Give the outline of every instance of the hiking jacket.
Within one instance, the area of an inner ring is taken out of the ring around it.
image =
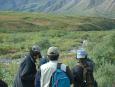
[[[75,66],[74,66],[72,70],[74,82],[74,87],[81,87],[81,86],[83,83],[84,79],[83,75],[84,71],[83,67],[81,65],[83,64],[79,65],[79,63]],[[89,71],[90,69],[90,72],[94,73],[93,72],[93,61],[92,61],[88,59],[87,59],[85,63],[88,64],[86,65],[90,67]]]
[[[54,73],[57,68],[58,61],[49,61],[48,63],[44,64],[40,67],[40,70],[38,76],[40,77],[38,81],[39,83],[40,81],[40,86],[35,86],[38,87],[49,87],[52,74]],[[72,83],[73,77],[72,79],[72,74],[69,68],[69,67],[64,64],[62,64],[61,67],[62,70],[66,72],[69,78],[71,83]],[[37,81],[36,80],[36,82],[37,82]]]
[[[33,60],[30,55],[28,55],[21,64],[19,68],[19,70],[15,79],[14,83],[14,87],[36,87],[34,85],[35,75],[37,71],[36,70],[36,66]]]

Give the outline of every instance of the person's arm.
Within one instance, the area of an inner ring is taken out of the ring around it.
[[[73,82],[73,75],[69,67],[67,65],[66,70],[67,76],[68,76],[70,80],[70,84],[74,83]]]
[[[80,87],[82,80],[83,76],[81,75],[82,73],[81,74],[81,69],[76,66],[77,67],[75,67],[71,70],[73,75],[73,79],[74,87]]]
[[[36,75],[35,78],[35,87],[40,87],[40,81],[41,75],[41,71],[39,70]]]

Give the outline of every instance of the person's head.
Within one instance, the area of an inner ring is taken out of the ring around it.
[[[0,87],[8,87],[7,83],[3,82],[5,81],[0,80]]]
[[[40,47],[36,45],[33,45],[30,50],[30,54],[35,61],[37,58],[41,58],[42,57],[40,51]]]
[[[79,49],[81,50],[77,50],[77,55],[76,58],[80,61],[78,62],[82,62],[87,59],[87,52],[83,49]]]
[[[47,50],[47,55],[49,59],[49,60],[54,61],[58,60],[59,56],[59,49],[56,47],[49,47],[48,52]]]

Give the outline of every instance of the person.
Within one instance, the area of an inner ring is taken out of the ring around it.
[[[47,55],[49,59],[49,62],[46,63],[40,66],[40,70],[38,72],[40,73],[38,74],[39,80],[35,80],[35,85],[36,83],[40,83],[41,84],[34,86],[37,87],[51,87],[51,80],[53,73],[57,70],[57,66],[60,65],[61,67],[60,66],[61,70],[62,70],[66,73],[69,79],[71,84],[72,84],[73,78],[72,74],[69,67],[66,65],[58,62],[59,56],[59,49],[56,47],[50,47],[47,52]]]
[[[92,60],[87,57],[88,56],[87,52],[83,49],[79,49],[78,51],[77,49],[77,57],[76,57],[78,61],[77,65],[73,67],[72,71],[74,80],[74,87],[97,87],[97,84],[95,80],[94,79],[93,72],[94,66],[94,62]]]
[[[35,79],[36,72],[37,72],[35,63],[37,59],[42,57],[40,51],[40,47],[36,45],[35,45],[33,46],[32,46],[28,55],[26,56],[25,56],[24,60],[20,65],[19,70],[16,77],[14,82],[14,86],[12,87],[35,87],[34,83]]]
[[[0,87],[8,87],[7,83],[0,79]]]
[[[39,82],[40,79],[40,75],[39,77],[40,73],[38,72],[37,71],[35,78],[35,87],[40,87],[40,80]],[[48,62],[49,60],[45,57],[43,57],[39,59],[39,60],[38,71],[40,67],[40,66]]]

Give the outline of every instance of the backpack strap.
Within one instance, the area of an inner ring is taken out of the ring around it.
[[[85,65],[81,66],[83,67],[83,80],[86,81],[87,79],[87,66]]]
[[[61,64],[63,63],[57,63],[57,68],[55,69],[61,69]],[[52,87],[52,77],[51,75],[49,87]]]
[[[94,82],[93,73],[94,72],[89,71],[89,67],[91,67],[86,64],[80,66],[83,68],[83,82],[86,86],[90,87],[94,87],[93,82]]]
[[[88,66],[89,65],[85,64],[84,65],[80,63],[76,64],[81,67],[83,70],[83,79],[85,82],[87,77],[86,76]]]
[[[61,69],[62,71],[67,72],[67,66],[66,65],[62,63],[58,63],[57,65],[57,69]]]
[[[78,62],[77,65],[77,66],[82,68],[83,70],[83,77],[81,85],[81,87],[83,87],[87,85],[87,80],[86,82],[87,78],[87,75],[86,77],[87,71],[87,67],[86,69],[87,66],[82,64]]]
[[[61,67],[62,63],[58,63],[57,65],[57,69],[61,69]]]
[[[57,68],[55,69],[61,69],[62,71],[61,66],[64,64],[60,63],[57,63]],[[52,87],[52,82],[51,84],[52,79],[52,75],[51,77],[49,87]]]

